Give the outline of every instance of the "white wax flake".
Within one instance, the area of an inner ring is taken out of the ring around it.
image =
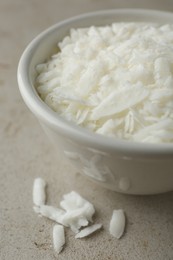
[[[134,129],[134,116],[132,111],[129,111],[126,117],[125,118],[125,132],[130,133],[132,133]]]
[[[69,193],[64,195],[63,198],[63,199],[60,203],[61,207],[68,212],[80,211],[81,209],[83,213],[89,221],[92,221],[92,217],[95,212],[94,206],[88,201],[79,195],[77,192],[73,191]]]
[[[168,111],[173,109],[173,50],[172,46],[173,38],[173,24],[141,23],[114,23],[108,26],[72,29],[69,34],[62,41],[58,43],[59,49],[58,53],[54,54],[45,64],[41,64],[36,66],[37,77],[35,83],[37,91],[45,103],[61,116],[67,120],[75,123],[96,133],[112,137],[119,138],[136,142],[153,142],[158,143],[173,142],[171,132],[165,124],[165,131],[156,136],[150,134],[149,130],[156,122],[163,122],[166,118],[170,119],[173,127],[173,120],[172,113]],[[142,138],[138,133],[142,132]]]
[[[91,117],[92,120],[97,120],[106,116],[111,116],[119,113],[134,106],[139,103],[140,103],[147,97],[149,93],[141,84],[137,84],[137,85],[125,87],[118,91],[117,90],[113,92],[106,98],[94,109],[92,114]]]
[[[55,252],[58,254],[61,252],[65,243],[65,240],[64,227],[61,225],[56,224],[53,228],[53,244]]]
[[[64,195],[63,198],[63,199],[60,203],[61,206],[66,212],[62,219],[62,223],[67,226],[70,226],[73,232],[77,233],[79,229],[83,226],[87,226],[90,220],[91,221],[92,221],[92,217],[95,212],[95,210],[92,204],[83,198],[76,192],[73,191],[69,193]]]
[[[125,217],[124,213],[122,209],[118,209],[120,210],[114,210],[113,213],[110,223],[110,225],[109,230],[111,235],[118,239],[123,235],[125,227]]]
[[[45,190],[46,186],[46,182],[41,178],[37,178],[34,180],[33,189],[33,202],[36,206],[40,206],[45,204],[46,198],[46,194]]]
[[[165,129],[167,129],[172,132],[173,131],[173,127],[172,120],[170,118],[166,118],[162,120],[161,120],[158,122],[154,123],[151,125],[147,126],[144,128],[138,131],[134,136],[135,139],[138,140],[144,140],[150,136],[153,136],[154,139],[160,136],[159,135],[160,130]],[[169,136],[167,141],[168,143],[169,141]],[[164,138],[164,135],[161,137]],[[149,141],[152,142],[152,141],[153,140]],[[166,139],[166,134],[165,137]],[[157,139],[156,142],[158,141]],[[171,139],[172,141],[172,138]]]
[[[34,207],[34,211],[39,214],[56,222],[60,224],[66,225],[63,222],[63,218],[65,214],[65,211],[61,209],[51,206],[47,205],[42,205],[39,207]]]
[[[39,73],[46,72],[47,68],[47,64],[43,63],[45,64],[40,64],[36,66],[36,70],[38,74]]]
[[[169,63],[168,59],[161,57],[158,58],[157,57],[154,63],[155,75],[156,82],[160,83],[158,82],[164,78],[169,78],[167,77],[171,76],[170,65],[170,61]]]
[[[86,213],[85,209],[77,209],[79,210],[75,210],[67,212],[66,213],[62,218],[62,223],[65,227],[66,226],[70,227],[73,232],[76,233],[78,232],[81,227],[86,226],[87,226],[89,222],[85,216]]]
[[[108,119],[102,126],[102,127],[97,130],[96,133],[103,134],[104,136],[105,132],[108,136],[113,135],[113,132],[115,128],[115,123],[112,119]]]
[[[75,238],[83,238],[88,236],[100,229],[101,229],[102,225],[103,224],[94,224],[91,226],[87,227],[83,229],[77,234],[76,234]]]

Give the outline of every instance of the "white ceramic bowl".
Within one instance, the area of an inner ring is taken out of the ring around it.
[[[36,74],[35,70],[35,66],[43,62],[53,54],[56,50],[57,42],[69,33],[69,28],[87,27],[93,25],[97,26],[110,24],[113,22],[122,22],[137,21],[167,23],[173,23],[173,14],[165,12],[147,10],[133,9],[109,10],[86,14],[63,21],[51,27],[36,37],[29,45],[24,52],[21,58],[18,69],[18,80],[20,91],[25,102],[38,119],[47,134],[58,149],[62,151],[72,162],[80,172],[107,188],[120,192],[131,194],[154,194],[169,191],[173,189],[173,144],[158,144],[158,145],[129,142],[102,136],[90,132],[67,121],[60,117],[47,106],[39,97],[34,87],[34,83]]]

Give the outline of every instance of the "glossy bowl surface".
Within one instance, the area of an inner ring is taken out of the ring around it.
[[[173,144],[147,144],[131,142],[110,138],[92,133],[85,129],[68,122],[59,116],[46,105],[39,97],[34,87],[34,83],[36,75],[35,66],[43,62],[57,51],[57,42],[61,41],[69,32],[70,28],[88,27],[93,25],[97,26],[108,25],[114,22],[146,22],[173,23],[173,14],[168,12],[136,9],[115,9],[85,14],[60,22],[49,28],[36,37],[28,46],[25,50],[20,60],[18,70],[18,82],[21,94],[26,104],[37,118],[50,139],[55,145],[76,167],[79,171],[101,185],[109,189],[129,194],[155,194],[173,190]]]

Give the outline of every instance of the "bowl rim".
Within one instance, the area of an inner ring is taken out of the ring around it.
[[[164,159],[173,159],[173,143],[161,143],[157,144],[149,143],[145,143],[130,141],[110,137],[97,134],[64,119],[46,105],[41,99],[36,92],[30,80],[29,69],[32,58],[35,52],[39,46],[40,42],[46,38],[51,34],[60,28],[67,25],[79,20],[96,16],[106,16],[110,14],[135,15],[154,15],[159,17],[164,16],[169,16],[173,18],[173,13],[164,11],[133,8],[135,9],[122,9],[102,10],[94,12],[86,13],[67,19],[57,23],[45,30],[33,39],[26,48],[23,53],[20,59],[17,72],[17,76],[19,88],[21,94],[26,104],[35,115],[40,119],[46,123],[54,129],[59,129],[59,132],[64,133],[68,136],[75,140],[79,141],[86,145],[90,145],[95,147],[100,150],[101,147],[105,150],[113,151],[117,153],[131,158],[131,157],[151,159],[157,158]]]

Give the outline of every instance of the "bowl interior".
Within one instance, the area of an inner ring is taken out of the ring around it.
[[[156,145],[148,144],[143,144],[118,140],[116,138],[116,142],[112,142],[111,138],[100,136],[96,134],[90,133],[85,129],[75,126],[58,117],[56,113],[51,110],[39,97],[35,90],[34,83],[36,75],[35,66],[46,61],[52,54],[58,52],[57,43],[63,39],[67,35],[68,35],[71,28],[88,27],[94,25],[96,26],[109,25],[114,22],[146,22],[151,23],[155,22],[160,23],[173,23],[173,14],[166,12],[148,10],[132,9],[119,9],[115,10],[111,10],[103,11],[81,15],[64,21],[51,27],[36,37],[28,46],[23,54],[19,64],[18,73],[18,80],[21,93],[27,105],[38,118],[53,127],[58,127],[60,131],[68,131],[68,134],[78,139],[81,138],[83,141],[93,143],[97,146],[101,144],[103,147],[124,152],[124,151],[132,153],[132,150],[135,156],[141,154],[149,156],[156,155],[173,156],[173,146],[169,144],[160,144]]]

